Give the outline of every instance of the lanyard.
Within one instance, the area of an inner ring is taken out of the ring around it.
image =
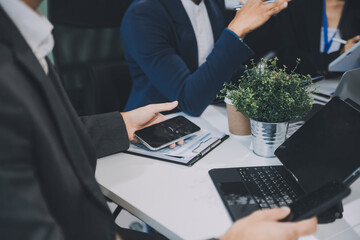
[[[337,32],[334,33],[330,40],[328,38],[328,27],[326,11],[326,0],[323,0],[323,28],[324,44],[324,48],[323,52],[328,53],[329,50],[332,44],[334,38]]]

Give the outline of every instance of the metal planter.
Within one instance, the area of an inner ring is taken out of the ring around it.
[[[269,123],[256,121],[251,119],[251,126],[252,136],[253,150],[255,154],[260,156],[269,158],[271,157],[275,157],[274,152],[285,140],[288,127],[288,122],[276,123]]]

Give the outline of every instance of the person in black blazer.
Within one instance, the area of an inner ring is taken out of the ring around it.
[[[44,52],[38,51],[35,39],[39,43],[49,42],[51,47],[51,39],[39,34],[41,27],[30,20],[29,16],[36,16],[35,10],[42,0],[22,0],[29,5],[24,5],[18,0],[0,0],[0,214],[0,239],[9,240],[13,239],[50,240],[54,239],[87,240],[109,240],[120,239],[118,232],[123,239],[163,239],[163,236],[154,236],[116,228],[114,221],[94,176],[96,158],[116,153],[128,148],[130,140],[134,139],[134,131],[147,125],[165,119],[160,113],[176,107],[177,102],[152,105],[121,114],[117,112],[79,118],[72,107],[57,75],[49,61],[43,61]],[[291,237],[315,232],[316,220],[312,219],[299,223],[277,223],[277,220],[285,217],[290,210],[276,209],[257,213],[236,223],[223,238],[228,240],[232,236],[242,236],[247,240],[249,235],[273,229],[272,239],[292,239]],[[13,21],[17,18],[26,19],[25,26]],[[248,230],[242,231],[245,226]]]
[[[280,66],[286,65],[290,71],[295,67],[297,58],[302,59],[296,70],[298,73],[314,75],[332,75],[328,71],[328,66],[330,62],[337,58],[340,54],[348,49],[360,40],[360,1],[356,0],[326,0],[327,18],[329,28],[339,29],[339,33],[336,37],[347,40],[347,44],[342,46],[334,51],[324,52],[320,49],[323,20],[323,0],[299,0],[291,2],[286,10],[279,14],[278,18],[277,29],[280,36],[278,55]],[[332,45],[341,45],[333,40]]]
[[[48,61],[48,73],[47,75],[25,40],[1,7],[0,0],[0,213],[0,239],[108,239],[115,240],[115,229],[114,220],[106,204],[105,199],[94,177],[97,158],[116,153],[127,149],[134,130],[141,128],[147,122],[154,122],[164,119],[157,112],[171,110],[177,103],[155,105],[123,114],[116,112],[93,116],[78,118],[65,93],[57,74]],[[130,234],[123,232],[119,233],[125,237]],[[18,13],[19,18],[25,17]],[[151,238],[146,234],[146,239]]]

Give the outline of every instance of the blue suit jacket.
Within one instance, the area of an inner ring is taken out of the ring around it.
[[[199,116],[214,99],[219,90],[223,88],[223,83],[229,81],[240,65],[250,58],[253,53],[240,39],[231,32],[225,29],[224,11],[225,11],[223,0],[205,0],[206,5],[214,36],[215,44],[205,63],[198,67],[198,57],[196,37],[189,18],[180,0],[135,0],[129,8],[123,19],[121,30],[126,58],[133,81],[133,87],[125,110],[130,110],[147,104],[178,100],[180,109],[190,115]]]

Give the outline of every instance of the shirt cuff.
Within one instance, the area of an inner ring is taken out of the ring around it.
[[[231,30],[227,28],[225,30],[229,32],[238,39],[242,41],[243,41],[236,33]]]

